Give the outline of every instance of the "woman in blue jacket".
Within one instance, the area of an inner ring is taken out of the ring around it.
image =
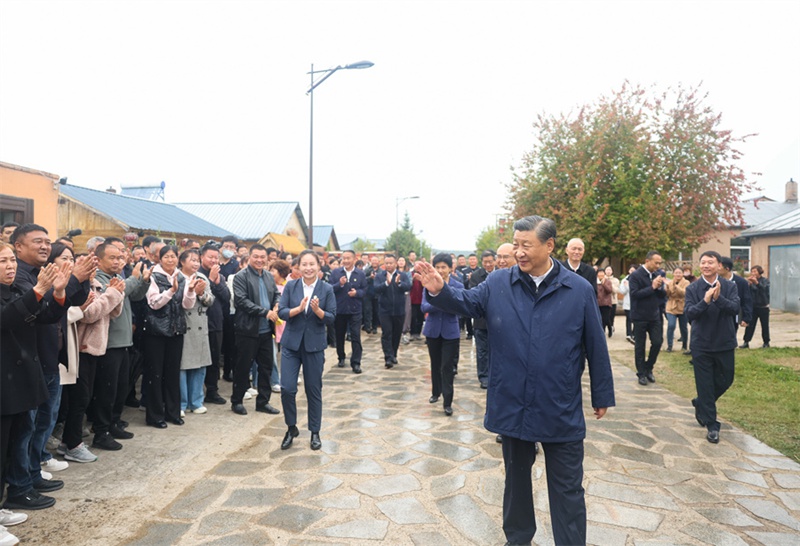
[[[444,413],[448,416],[453,415],[452,402],[454,393],[453,382],[455,365],[459,350],[460,336],[458,316],[434,307],[428,301],[424,292],[420,311],[428,314],[423,331],[425,335],[431,362],[432,395],[429,400],[431,404],[436,403],[441,395],[443,399]],[[433,259],[432,264],[445,283],[452,287],[463,288],[463,284],[450,275],[452,268],[452,257],[447,253],[438,253]]]
[[[285,420],[288,430],[281,444],[281,449],[288,449],[292,444],[293,439],[298,436],[296,399],[298,376],[301,365],[303,369],[305,394],[308,400],[308,427],[311,433],[310,446],[312,450],[319,450],[322,444],[319,436],[322,412],[322,375],[324,363],[324,352],[327,347],[326,326],[334,323],[336,312],[336,301],[331,285],[319,279],[321,263],[317,254],[311,250],[305,250],[298,256],[301,278],[287,283],[280,300],[278,315],[286,324],[281,340],[281,397]]]

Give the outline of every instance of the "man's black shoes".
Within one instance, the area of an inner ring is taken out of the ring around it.
[[[247,411],[241,403],[237,404],[233,404],[231,410],[235,413],[239,415],[247,415]]]
[[[116,425],[112,425],[109,430],[111,437],[118,440],[120,439],[124,440],[128,439],[132,439],[134,437],[134,433],[128,431],[123,429]]]
[[[108,432],[95,436],[92,445],[92,447],[109,451],[116,451],[121,450],[123,446],[113,438],[110,432]]]
[[[710,430],[707,435],[707,439],[710,443],[717,444],[719,441],[719,431],[714,430]]]
[[[648,381],[651,383],[655,383],[656,381],[656,380],[652,372],[649,372],[646,376],[647,381]]]
[[[64,486],[64,482],[61,480],[54,480],[42,479],[32,485],[37,492],[43,493],[55,491],[62,489]]]
[[[292,444],[294,438],[298,436],[299,432],[296,426],[290,426],[281,444],[281,449],[284,450],[288,449]]]
[[[10,509],[33,510],[45,509],[54,505],[56,501],[54,498],[42,495],[34,489],[25,494],[13,497],[8,497],[3,508]]]
[[[339,359],[338,362],[337,366],[340,368],[344,368],[345,366],[345,359]]]
[[[276,415],[280,413],[280,411],[276,408],[267,403],[268,404],[266,404],[262,406],[256,406],[256,411],[269,414]]]
[[[213,393],[205,395],[205,403],[210,404],[223,405],[227,403],[227,401],[217,393]]]
[[[638,379],[638,383],[641,385],[646,385],[648,384],[647,379],[646,377],[642,376],[641,375]]]
[[[360,364],[356,364],[352,366],[352,369],[353,373],[357,374],[361,374],[362,372]]]
[[[317,450],[321,449],[322,445],[319,434],[318,432],[312,432],[311,435],[310,446],[311,450]]]

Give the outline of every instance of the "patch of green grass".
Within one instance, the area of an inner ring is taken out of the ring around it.
[[[800,348],[771,348],[736,352],[736,367],[734,384],[718,401],[717,408],[719,416],[796,461],[800,462]],[[671,391],[688,399],[693,398],[696,394],[693,371],[689,357],[679,353],[660,353],[656,370],[659,383]]]

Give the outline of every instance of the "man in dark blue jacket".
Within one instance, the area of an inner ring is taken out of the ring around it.
[[[733,271],[734,265],[731,257],[722,257],[720,261],[720,267],[719,274],[724,278],[735,283],[740,304],[739,312],[733,318],[736,331],[740,325],[745,328],[752,322],[753,310],[753,302],[749,284],[743,277],[738,275]]]
[[[397,358],[397,352],[399,347],[405,315],[405,293],[411,289],[411,280],[407,273],[397,270],[396,256],[392,254],[385,254],[384,259],[385,270],[377,271],[374,282],[375,290],[378,296],[379,312],[382,333],[381,340],[386,368],[391,368],[398,363]]]
[[[335,294],[337,311],[335,321],[336,346],[338,359],[338,367],[344,367],[346,358],[345,351],[345,336],[349,331],[351,343],[351,355],[350,364],[353,372],[357,374],[361,373],[361,367],[362,347],[360,338],[362,313],[362,301],[366,293],[367,283],[365,275],[363,271],[355,267],[355,253],[351,250],[345,250],[342,254],[342,267],[337,268],[332,271],[329,280]]]
[[[630,275],[628,279],[631,308],[630,314],[633,325],[635,363],[639,385],[645,385],[656,382],[653,371],[663,340],[662,306],[667,298],[664,284],[665,274],[661,266],[663,262],[660,254],[653,250],[647,253],[645,263]],[[645,361],[645,344],[649,335],[651,347],[647,358]]]
[[[589,365],[592,406],[599,420],[615,402],[611,367],[594,288],[550,257],[555,245],[556,229],[554,221],[536,216],[530,216],[515,222],[513,242],[518,265],[491,273],[483,283],[467,291],[449,287],[429,264],[418,263],[416,273],[427,290],[426,301],[448,312],[486,318],[490,352],[489,385],[484,423],[487,430],[504,435],[502,445],[506,476],[503,506],[503,528],[509,544],[530,544],[536,530],[532,493],[531,468],[536,456],[535,443],[540,441],[546,457],[546,467],[553,534],[556,544],[586,544],[586,509],[582,484],[585,426],[582,402],[581,378],[586,359]]]
[[[736,325],[734,319],[739,311],[740,304],[735,284],[718,275],[721,256],[713,251],[706,251],[701,255],[700,266],[702,277],[689,285],[686,290],[685,313],[691,325],[691,343],[692,363],[694,367],[697,396],[692,402],[695,407],[695,415],[699,425],[707,427],[707,441],[718,444],[720,425],[716,418],[716,402],[732,384],[734,379],[734,355],[737,344],[736,337]]]
[[[204,381],[206,388],[205,403],[224,405],[226,401],[219,393],[218,383],[220,376],[220,364],[223,339],[224,321],[229,312],[231,295],[219,264],[219,247],[215,244],[207,244],[201,248],[201,266],[199,271],[209,279],[211,292],[214,296],[214,302],[206,311],[208,319],[208,329],[211,363],[207,368]]]

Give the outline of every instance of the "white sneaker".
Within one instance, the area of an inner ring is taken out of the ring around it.
[[[53,477],[54,476],[50,473],[44,470],[40,470],[41,477],[45,480],[51,480]]]
[[[258,390],[255,388],[250,387],[247,391],[250,395],[257,396],[258,394]]]
[[[252,399],[252,395],[251,393],[246,391],[243,396],[243,400],[248,400]]]
[[[54,458],[49,459],[41,463],[41,468],[50,472],[57,472],[62,471],[68,468],[70,464],[65,461],[60,461]]]
[[[183,410],[181,410],[180,415],[181,418],[184,418],[185,416],[185,411]]]
[[[271,390],[275,393],[279,393],[281,392],[281,388],[279,384],[274,384],[276,385],[272,385]]]
[[[15,513],[10,510],[6,509],[0,509],[0,526],[11,526],[19,524],[24,522],[28,519],[28,515],[23,513]]]
[[[7,530],[4,526],[0,525],[0,546],[14,546],[19,544],[19,539],[14,535],[7,531]]]
[[[97,460],[97,456],[90,452],[83,442],[72,449],[67,450],[64,456],[66,460],[82,463],[89,463]]]
[[[203,414],[207,413],[208,409],[204,406],[202,406],[191,411],[196,414]]]

